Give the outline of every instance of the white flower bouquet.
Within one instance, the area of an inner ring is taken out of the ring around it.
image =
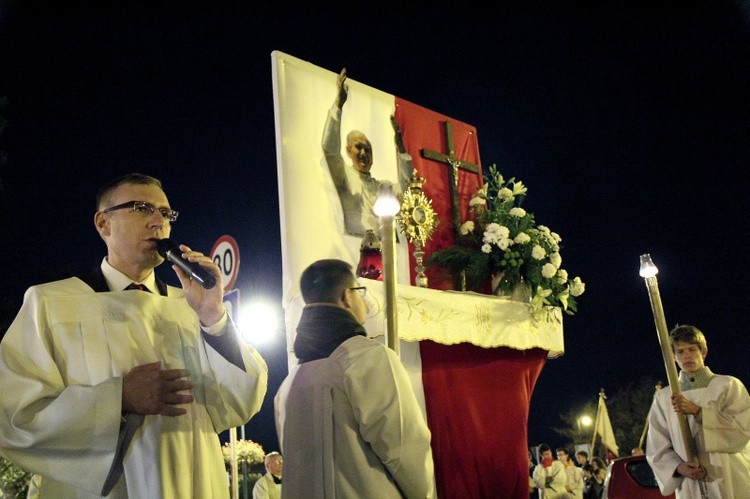
[[[435,251],[425,261],[429,267],[442,269],[453,277],[455,281],[463,280],[466,290],[478,291],[492,279],[492,293],[509,295],[520,286],[527,286],[532,312],[538,316],[540,312],[549,311],[551,307],[559,307],[569,316],[577,312],[577,299],[585,290],[585,285],[579,277],[569,278],[568,272],[562,267],[561,246],[561,237],[546,226],[537,224],[533,215],[520,206],[528,189],[513,177],[506,181],[498,171],[496,165],[491,165],[485,177],[486,183],[470,200],[470,219],[462,224],[459,231],[460,235],[452,247]]]

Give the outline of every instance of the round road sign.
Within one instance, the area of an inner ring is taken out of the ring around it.
[[[218,239],[211,250],[210,257],[214,263],[218,265],[222,274],[224,285],[224,289],[225,293],[232,289],[237,277],[240,261],[239,249],[236,241],[231,236],[225,235]]]

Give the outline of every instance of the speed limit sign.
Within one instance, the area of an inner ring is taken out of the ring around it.
[[[218,239],[211,250],[210,257],[215,264],[217,264],[221,271],[224,284],[224,289],[225,293],[232,289],[237,277],[240,261],[239,249],[236,241],[231,236],[225,235]]]

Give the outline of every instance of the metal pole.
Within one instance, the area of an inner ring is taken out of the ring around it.
[[[399,341],[397,320],[396,299],[396,264],[395,259],[396,249],[396,245],[394,229],[394,215],[384,215],[380,217],[381,223],[380,227],[382,242],[381,248],[383,255],[383,278],[385,289],[386,340],[386,345],[399,355]]]
[[[230,463],[231,473],[231,497],[234,499],[238,499],[238,474],[236,454],[236,443],[237,437],[236,432],[236,428],[230,428],[230,449],[231,459]]]

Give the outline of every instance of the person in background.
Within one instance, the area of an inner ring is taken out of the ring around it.
[[[556,452],[558,460],[563,464],[565,468],[567,481],[565,487],[569,498],[582,499],[583,486],[583,482],[581,469],[576,466],[566,448],[557,448]]]
[[[327,165],[341,202],[344,218],[345,232],[351,235],[363,237],[367,230],[373,230],[377,235],[379,228],[379,217],[374,213],[373,208],[384,182],[376,179],[370,173],[373,163],[373,152],[371,142],[361,130],[351,130],[346,136],[346,153],[351,163],[347,165],[341,152],[341,117],[344,104],[348,97],[348,86],[346,82],[346,71],[344,67],[338,77],[337,84],[337,94],[333,105],[328,114],[322,141],[322,147]],[[394,187],[394,194],[404,191],[413,171],[412,157],[406,152],[400,127],[392,115],[391,122],[395,132],[395,140],[398,152],[397,160],[398,164],[399,185]]]
[[[671,387],[667,387],[657,391],[649,413],[646,452],[647,459],[653,470],[662,494],[667,495],[674,492],[677,499],[699,497],[704,492],[710,497],[733,498],[750,497],[750,396],[742,381],[732,376],[714,374],[705,364],[708,348],[704,334],[693,325],[678,325],[670,331],[670,344],[676,363],[680,366],[679,380],[681,393],[673,395]],[[693,437],[698,463],[689,461],[677,414],[685,415]]]
[[[607,465],[601,457],[597,456],[593,456],[591,459],[591,464],[594,469],[594,473],[596,477],[599,482],[603,483],[606,477],[607,469]]]
[[[582,470],[582,474],[584,483],[583,494],[583,499],[600,499],[603,492],[603,480],[596,474],[596,470],[592,464],[588,463],[583,465]]]
[[[21,309],[0,343],[0,452],[17,465],[36,474],[29,495],[44,498],[76,498],[105,496],[112,498],[228,497],[226,474],[218,433],[245,423],[259,410],[267,389],[267,366],[256,350],[240,341],[235,327],[224,308],[220,269],[207,256],[181,244],[182,257],[206,270],[219,281],[212,289],[205,289],[180,268],[173,266],[182,288],[165,285],[153,272],[164,260],[157,251],[157,241],[169,237],[178,212],[172,209],[159,179],[134,172],[105,184],[97,195],[93,224],[107,247],[107,254],[89,275],[33,286],[26,292]]]
[[[253,488],[253,499],[281,499],[283,466],[283,459],[280,453],[275,451],[266,454],[264,461],[266,472],[255,484]]]
[[[539,492],[540,499],[554,499],[566,497],[567,492],[565,486],[567,482],[567,478],[564,465],[560,461],[553,459],[552,450],[548,445],[543,443],[539,447],[538,451],[541,458],[540,463],[535,467],[533,475],[533,480]]]
[[[588,453],[585,451],[577,451],[575,455],[578,466],[582,468],[584,465],[589,464],[589,460]]]
[[[291,369],[275,396],[275,417],[277,432],[284,459],[285,476],[282,496],[286,498],[321,497],[394,498],[435,498],[434,467],[430,444],[431,436],[406,371],[396,353],[378,341],[368,338],[363,325],[367,312],[364,287],[357,282],[350,263],[334,259],[315,261],[303,271],[300,280],[300,289],[305,303],[293,347],[299,363]]]

